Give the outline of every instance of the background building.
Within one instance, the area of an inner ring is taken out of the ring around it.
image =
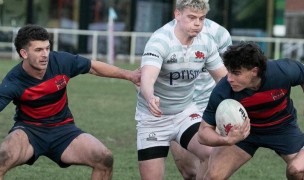
[[[39,24],[47,28],[57,28],[104,31],[108,29],[109,8],[113,8],[117,15],[115,22],[114,31],[120,31],[153,32],[164,24],[172,19],[175,0],[0,0],[0,26],[19,27],[29,23]],[[281,37],[304,38],[304,1],[298,0],[209,0],[211,10],[208,14],[207,17],[226,27],[233,36],[270,37]],[[60,44],[59,50],[63,49],[72,52],[86,53],[92,50],[91,43],[92,39],[88,36],[65,34],[61,34],[59,38]],[[116,37],[115,40],[116,53],[122,54],[129,52],[130,37]],[[98,39],[98,52],[102,53],[106,53],[107,49],[106,45],[108,40],[105,36]],[[11,41],[11,35],[4,34],[0,31],[0,41]],[[136,40],[138,44],[145,44],[147,37],[143,37]],[[141,52],[144,46],[137,46],[136,51]],[[261,44],[263,48],[273,48],[269,45]]]

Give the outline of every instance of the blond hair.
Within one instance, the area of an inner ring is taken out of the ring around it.
[[[204,11],[208,12],[210,9],[209,2],[208,4],[209,0],[176,0],[176,9],[180,11],[182,11],[186,8],[190,8],[194,10],[195,11]]]

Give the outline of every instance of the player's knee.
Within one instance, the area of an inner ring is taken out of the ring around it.
[[[188,170],[186,171],[181,171],[181,173],[183,177],[184,180],[195,180],[196,178],[196,171],[192,170],[194,171]]]
[[[217,170],[213,169],[208,169],[205,175],[204,179],[209,180],[216,180],[220,179],[222,180],[227,179],[229,178],[225,175],[221,173]]]
[[[208,180],[212,180],[223,179],[223,178],[216,174],[209,172],[207,172],[204,178],[204,179]]]
[[[113,161],[114,163],[113,156],[113,155],[111,151],[108,151],[106,154],[103,162],[106,167],[111,168],[113,167]]]
[[[113,166],[114,161],[112,152],[109,150],[105,150],[107,151],[103,152],[103,156],[101,160],[102,164],[106,167],[108,168],[112,168]]]
[[[9,161],[10,157],[10,154],[8,153],[9,152],[0,147],[0,177],[4,175],[8,167],[5,166],[9,163],[6,162]]]
[[[113,155],[111,151],[107,149],[107,150],[104,151],[98,155],[98,158],[96,158],[96,161],[102,165],[103,166],[110,169],[113,167],[113,161],[114,163],[113,156]]]
[[[209,161],[212,150],[212,148],[208,148],[210,147],[206,148],[205,148],[203,152],[201,152],[197,155],[198,159],[199,157],[200,163],[204,163],[208,164],[208,160]],[[199,165],[198,163],[197,166]]]
[[[195,164],[190,164],[176,163],[177,167],[181,174],[184,180],[195,180],[196,178],[196,168],[198,167],[193,166],[196,164],[193,162]]]
[[[7,160],[9,160],[9,156],[8,152],[0,148],[0,166],[1,166],[5,165]]]
[[[212,147],[209,147],[204,149],[204,153],[202,155],[201,161],[205,162],[206,160],[208,162],[212,151]]]
[[[102,149],[104,150],[98,150],[91,152],[92,165],[94,168],[101,169],[112,169],[113,167],[113,156],[111,151],[107,149]]]

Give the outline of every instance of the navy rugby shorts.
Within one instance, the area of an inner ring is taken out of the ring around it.
[[[50,127],[38,126],[31,125],[21,122],[16,122],[10,131],[11,132],[17,129],[23,130],[27,135],[29,139],[30,144],[34,147],[34,153],[33,157],[28,160],[25,164],[31,165],[41,156],[43,155],[49,158],[63,168],[71,165],[66,164],[61,161],[61,156],[64,151],[73,140],[79,135],[84,132],[77,127],[76,127],[74,123],[70,124],[66,124],[61,126]]]
[[[282,129],[278,132],[269,131],[266,133],[250,133],[248,137],[244,140],[236,144],[239,147],[245,151],[253,157],[256,151],[259,147],[261,147],[268,148],[274,151],[279,155],[288,155],[293,154],[298,152],[303,148],[304,144],[304,135],[296,124],[297,123],[289,123]]]

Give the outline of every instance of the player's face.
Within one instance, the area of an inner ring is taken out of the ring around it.
[[[23,58],[23,62],[25,67],[29,70],[29,69],[38,71],[42,71],[46,70],[48,63],[48,59],[50,51],[50,44],[48,40],[46,41],[31,41],[27,48],[23,49],[21,49],[21,54]]]
[[[233,90],[233,91],[237,92],[241,91],[246,88],[253,89],[257,89],[257,85],[260,85],[255,82],[259,82],[256,80],[260,78],[257,77],[257,73],[258,71],[256,67],[250,70],[243,68],[242,68],[238,70],[234,70],[232,71],[228,70],[227,79],[231,86]]]
[[[183,33],[185,35],[191,38],[196,37],[201,31],[203,27],[204,20],[206,16],[206,12],[200,11],[194,11],[190,8],[187,8],[182,11],[176,10],[175,13],[175,17],[179,24],[180,29]]]

